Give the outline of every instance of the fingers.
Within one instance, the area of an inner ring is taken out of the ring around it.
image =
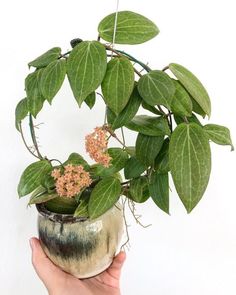
[[[49,290],[52,284],[53,284],[62,277],[63,277],[64,273],[57,267],[51,262],[44,252],[42,248],[38,239],[36,238],[31,238],[30,240],[30,244],[32,251],[32,263],[36,272],[47,288]]]
[[[114,259],[111,265],[108,270],[109,274],[114,277],[114,278],[119,279],[121,274],[121,270],[126,258],[126,256],[125,252],[121,251]]]

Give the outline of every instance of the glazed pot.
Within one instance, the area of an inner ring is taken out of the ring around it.
[[[93,220],[82,218],[76,218],[71,215],[54,213],[47,210],[43,204],[37,204],[38,213],[38,228],[39,238],[44,251],[51,261],[65,271],[78,278],[86,278],[94,276],[100,273],[109,267],[119,247],[123,233],[124,228],[123,219],[123,211],[121,205],[118,203],[101,216]]]

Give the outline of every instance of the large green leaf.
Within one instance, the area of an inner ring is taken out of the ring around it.
[[[107,63],[107,57],[105,47],[100,43],[96,41],[84,41],[75,46],[70,55],[67,61],[67,72],[69,81],[74,95],[80,107],[87,96],[97,89],[101,83],[104,77],[106,71]]]
[[[178,79],[181,83],[187,90],[193,98],[200,106],[209,117],[210,117],[211,113],[211,104],[209,96],[206,90],[202,84],[194,74],[184,67],[180,65],[175,63],[170,63],[169,68],[172,72]]]
[[[155,117],[144,115],[136,115],[130,122],[125,125],[127,128],[141,133],[147,135],[151,136],[155,136],[170,135],[170,130],[166,118],[162,117],[155,116]]]
[[[96,100],[96,94],[94,90],[93,92],[86,97],[85,102],[88,106],[91,110],[95,104]]]
[[[91,167],[91,172],[93,176],[93,174],[96,176],[106,177],[114,174],[124,168],[125,165],[129,157],[127,152],[120,148],[109,148],[108,150],[108,154],[110,155],[112,159],[110,163],[110,166],[107,168],[100,164],[96,164],[92,166]]]
[[[162,105],[170,109],[171,104],[175,91],[175,87],[173,82],[169,76],[165,73],[162,71],[154,70],[156,71],[151,71],[140,78],[138,84],[138,90],[143,99],[150,105],[153,106],[158,105]]]
[[[157,173],[162,173],[164,174],[168,172],[170,170],[169,165],[169,138],[166,138],[164,141],[164,142],[160,151],[155,159],[154,168],[159,172]]]
[[[126,146],[125,149],[126,152],[131,156],[135,156],[135,146]]]
[[[58,59],[60,60],[56,60],[51,63],[44,69],[40,78],[39,84],[40,90],[42,94],[48,101],[51,105],[52,100],[59,90],[60,89],[65,78],[66,72],[66,61],[62,59]]]
[[[114,113],[114,118],[112,125],[112,129],[114,130],[123,126],[133,119],[133,118],[136,114],[137,113],[140,106],[142,100],[138,92],[137,87],[135,87],[127,104],[125,107],[118,116],[117,115],[116,117]]]
[[[116,31],[115,39],[115,43],[120,44],[138,44],[143,43],[155,37],[159,32],[159,30],[155,24],[151,21],[145,17],[139,14],[129,11],[120,11],[118,13]],[[98,31],[100,36],[105,40],[109,42],[113,42],[114,29],[115,19],[115,13],[112,13],[104,18],[100,23],[98,27]]]
[[[20,197],[22,197],[30,193],[38,187],[40,186],[42,177],[48,172],[52,169],[52,167],[50,163],[46,160],[41,160],[39,161],[31,164],[26,168],[21,176],[20,181],[17,188],[19,196]]]
[[[188,93],[182,85],[177,81],[173,79],[172,82],[173,80],[176,89],[175,92],[171,105],[171,109],[173,113],[178,115],[181,116],[186,116],[188,117],[192,115],[192,102],[190,97]]]
[[[200,126],[202,126],[201,122],[199,120],[195,114],[193,113],[192,112],[192,116],[187,118],[188,122],[191,123],[195,123],[199,125]],[[178,125],[185,122],[185,119],[184,118],[177,115],[174,115],[174,119],[177,125]]]
[[[206,115],[206,113],[200,106],[193,98],[191,98],[192,104],[192,111],[195,113],[201,115],[204,119]]]
[[[162,145],[164,141],[164,136],[150,136],[139,133],[137,137],[136,144],[136,158],[143,164],[147,167],[152,165],[154,164],[154,160],[159,152],[160,152]]]
[[[106,105],[106,109],[107,121],[110,126],[112,126],[113,122],[115,121],[116,117],[115,113],[107,106]]]
[[[45,99],[42,94],[39,87],[39,83],[42,73],[44,69],[40,69],[28,75],[25,80],[25,88],[27,96],[27,106],[30,113],[36,118],[37,114],[39,113],[43,106]]]
[[[15,112],[15,126],[18,131],[19,131],[19,125],[22,120],[26,117],[28,113],[27,98],[23,98],[25,99],[20,100],[16,107]]]
[[[56,60],[60,57],[61,53],[61,48],[57,47],[54,47],[35,59],[36,60],[31,61],[28,65],[31,66],[38,68],[42,68],[47,66],[48,65],[52,62]]]
[[[157,115],[161,115],[164,113],[162,113],[155,107],[150,105],[143,100],[142,103],[142,107],[147,110]]]
[[[118,200],[120,196],[121,192],[121,186],[120,182],[117,178],[113,177],[108,177],[103,179],[96,185],[91,194],[91,196],[89,201],[88,210],[90,218],[93,219],[98,217],[104,213],[114,205]]]
[[[208,184],[211,168],[211,153],[207,135],[203,128],[194,123],[187,124],[183,123],[178,125],[172,134],[170,142],[169,153],[170,169],[177,192],[185,207],[188,213],[195,207],[202,197]]]
[[[41,185],[48,191],[46,192],[52,193],[54,191],[55,187],[55,180],[52,176],[51,173],[51,169],[49,172],[44,174],[41,179]]]
[[[124,174],[126,179],[129,179],[138,177],[145,171],[146,167],[139,161],[138,161],[136,157],[132,156],[126,163],[126,164],[124,168]]]
[[[58,197],[58,194],[54,192],[55,193],[49,193],[45,192],[40,194],[32,196],[31,196],[30,200],[28,204],[28,205],[44,203],[50,200],[54,199]]]
[[[150,197],[148,187],[148,182],[147,177],[143,176],[141,176],[141,177],[133,179],[130,182],[129,192],[132,199],[134,201],[138,203],[142,203],[144,202]]]
[[[228,128],[220,125],[212,124],[208,124],[204,126],[204,130],[205,130],[210,140],[220,145],[230,145],[231,147],[231,151],[235,150],[234,149],[231,138],[230,131]]]
[[[81,165],[86,169],[84,170],[88,170],[90,167],[90,166],[87,162],[80,154],[76,153],[71,153],[68,158],[64,163],[63,166],[64,164],[64,166],[68,164],[77,165]]]
[[[62,197],[57,197],[45,202],[46,209],[47,208],[49,211],[62,214],[73,214],[75,211],[78,205],[74,198]]]
[[[129,100],[134,87],[134,70],[132,65],[128,58],[124,57],[114,58],[108,62],[106,74],[101,86],[102,86],[102,90],[105,102],[112,111],[117,115],[124,109],[127,104]]]
[[[169,214],[169,182],[168,173],[162,174],[157,173],[159,172],[153,172],[151,176],[149,183],[149,191],[152,198],[156,205],[162,210],[168,214]]]
[[[74,213],[74,217],[83,217],[87,218],[89,216],[88,209],[88,199],[82,199],[79,204]]]

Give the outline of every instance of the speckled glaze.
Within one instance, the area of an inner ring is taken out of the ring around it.
[[[87,219],[75,218],[71,215],[53,213],[49,211],[41,204],[36,206],[39,212],[38,219],[38,226],[39,238],[43,248],[48,257],[57,265],[62,269],[67,272],[78,278],[86,278],[94,276],[100,273],[109,267],[117,251],[120,244],[124,229],[122,208],[119,203],[104,214],[98,218],[93,220]]]

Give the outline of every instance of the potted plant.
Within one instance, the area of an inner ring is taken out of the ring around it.
[[[27,149],[37,159],[24,170],[18,185],[19,198],[31,194],[29,204],[35,204],[39,213],[38,223],[40,240],[45,251],[51,260],[65,270],[80,278],[91,277],[108,267],[119,245],[123,230],[123,206],[119,202],[120,197],[124,196],[129,204],[142,203],[152,198],[155,206],[169,214],[169,177],[172,176],[176,190],[188,213],[197,205],[206,190],[211,170],[211,154],[209,141],[222,145],[230,145],[233,151],[229,128],[213,124],[205,124],[202,119],[211,115],[211,103],[208,93],[196,76],[183,66],[172,62],[160,71],[150,67],[128,53],[113,46],[115,44],[141,44],[155,37],[160,32],[154,23],[142,15],[129,11],[121,11],[109,15],[102,20],[98,27],[99,35],[97,41],[86,41],[75,39],[71,41],[71,50],[62,54],[60,47],[54,47],[29,63],[29,67],[34,70],[25,78],[26,97],[16,105],[16,127],[20,134]],[[85,149],[95,163],[88,163],[82,156],[75,152],[71,153],[66,161],[62,162],[57,159],[51,159],[41,154],[36,138],[34,120],[46,102],[51,103],[64,82],[67,77],[79,108],[86,103],[91,110],[98,99],[103,99],[106,113],[105,120],[89,134],[85,138]],[[29,127],[34,149],[27,144],[21,122],[26,116],[29,120]],[[128,128],[137,134],[136,142],[131,147],[125,144],[124,128]],[[118,147],[108,147],[110,137],[117,139]],[[122,137],[117,136],[117,129],[121,129]]]

